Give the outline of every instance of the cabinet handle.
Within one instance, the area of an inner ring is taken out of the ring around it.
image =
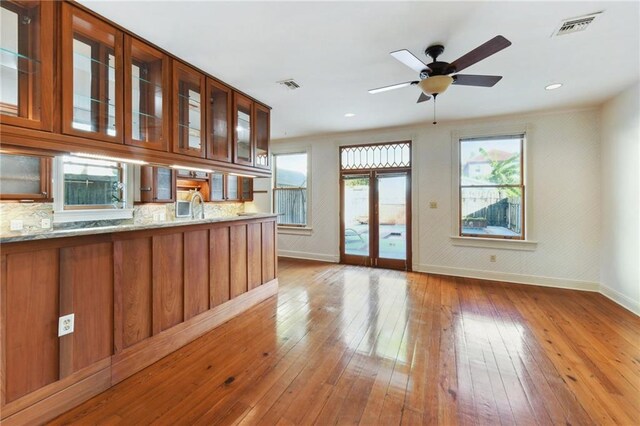
[[[150,191],[153,189],[150,187],[142,187],[141,186],[140,191]]]
[[[44,191],[40,193],[42,194],[41,195],[45,196],[45,198],[48,194],[48,192]]]

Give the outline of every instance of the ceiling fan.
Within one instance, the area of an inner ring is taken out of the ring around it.
[[[434,62],[426,64],[406,49],[395,51],[390,53],[393,57],[415,71],[419,73],[420,80],[406,82],[369,90],[369,93],[373,94],[415,85],[419,86],[422,91],[417,101],[418,103],[426,101],[434,97],[434,103],[437,96],[447,90],[451,84],[465,86],[491,87],[501,80],[502,76],[477,75],[465,74],[455,74],[470,66],[510,46],[511,42],[500,34],[450,63],[436,60],[444,51],[444,45],[432,45],[426,48],[425,55],[430,56]],[[434,105],[434,124],[436,124],[435,117],[435,102]]]

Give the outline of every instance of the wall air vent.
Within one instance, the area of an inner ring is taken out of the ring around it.
[[[285,79],[287,80],[278,81],[277,83],[290,90],[294,90],[300,88],[300,85],[292,79]]]
[[[560,25],[554,32],[553,36],[558,36],[586,30],[593,22],[602,12],[598,12],[575,18],[564,20]]]

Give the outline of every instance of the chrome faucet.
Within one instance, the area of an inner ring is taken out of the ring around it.
[[[202,195],[198,190],[194,190],[191,196],[190,202],[191,218],[195,220],[195,200],[199,198],[200,204],[200,211],[198,215],[199,220],[200,219],[204,219],[204,201]]]

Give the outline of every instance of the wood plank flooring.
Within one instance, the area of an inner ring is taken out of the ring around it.
[[[377,424],[491,424],[569,424],[576,425],[605,424],[640,425],[640,319],[599,294],[432,275],[290,260],[279,260],[280,293],[100,395],[54,420],[52,424],[102,424],[212,425]]]

